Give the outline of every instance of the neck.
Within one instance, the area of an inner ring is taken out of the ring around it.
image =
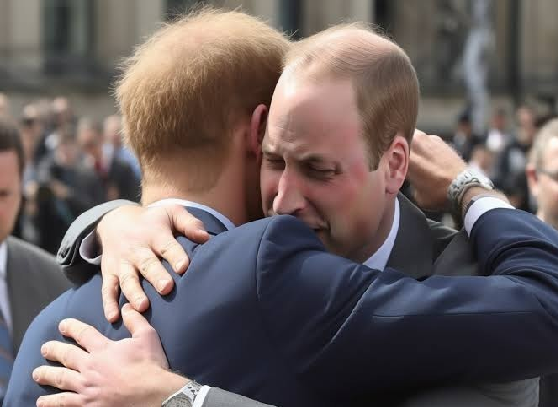
[[[174,198],[187,200],[210,207],[225,216],[237,226],[247,222],[245,189],[244,186],[244,175],[242,163],[231,161],[222,172],[222,173],[216,184],[212,188],[202,191],[185,187],[183,186],[188,184],[185,173],[177,171],[167,176],[163,175],[158,179],[164,178],[165,182],[145,182],[142,191],[142,205],[147,205],[168,198]]]
[[[372,238],[359,252],[356,256],[351,256],[352,260],[362,263],[374,255],[387,239],[393,225],[396,201],[395,198],[388,204],[380,221],[376,232]]]

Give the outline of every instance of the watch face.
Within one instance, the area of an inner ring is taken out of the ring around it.
[[[189,397],[182,393],[180,393],[174,396],[164,404],[164,407],[192,407],[193,405]]]

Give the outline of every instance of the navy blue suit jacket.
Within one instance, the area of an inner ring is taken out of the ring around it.
[[[189,270],[182,278],[174,274],[176,288],[169,296],[160,297],[148,283],[143,284],[151,302],[147,317],[159,334],[171,367],[202,383],[217,386],[281,407],[355,405],[385,391],[452,382],[506,381],[535,376],[558,368],[558,234],[531,215],[516,210],[496,209],[482,216],[474,226],[471,238],[483,270],[493,270],[493,277],[447,277],[436,275],[419,282],[390,268],[380,272],[327,253],[313,232],[297,219],[289,216],[279,216],[248,224],[228,233],[213,216],[191,209],[205,224],[209,232],[218,235],[201,247],[181,237],[181,242],[192,258]],[[75,317],[93,325],[109,338],[120,339],[130,335],[121,324],[109,325],[103,317],[101,298],[101,278],[97,273],[85,284],[62,295],[39,315],[28,330],[15,365],[6,400],[9,406],[34,406],[37,397],[54,391],[34,384],[31,371],[45,362],[40,353],[40,345],[51,339],[63,340],[56,327],[63,317]]]

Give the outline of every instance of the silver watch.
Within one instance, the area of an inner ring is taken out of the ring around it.
[[[161,406],[164,407],[192,407],[202,385],[191,379],[184,387],[164,401]]]
[[[491,180],[479,171],[469,169],[465,169],[454,179],[448,188],[447,195],[453,215],[461,215],[462,201],[467,190],[472,187],[481,187],[488,190],[493,190],[494,186]]]

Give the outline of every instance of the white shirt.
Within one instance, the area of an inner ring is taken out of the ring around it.
[[[12,318],[9,297],[7,279],[7,269],[8,253],[7,242],[3,241],[0,245],[0,308],[5,321],[11,335],[12,332]]]
[[[400,210],[399,203],[398,199],[396,197],[395,202],[394,215],[392,225],[388,236],[382,245],[370,258],[366,260],[363,264],[373,269],[383,271],[391,254],[399,229]]]

